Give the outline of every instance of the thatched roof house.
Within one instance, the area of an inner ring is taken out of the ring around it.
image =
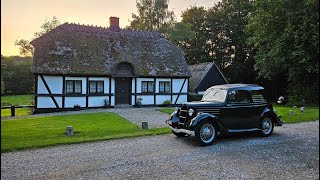
[[[152,100],[146,97],[143,103],[153,105],[161,104],[164,100],[171,100],[172,103],[181,103],[185,100],[180,100],[182,93],[187,93],[188,79],[191,75],[182,50],[177,47],[157,32],[148,32],[120,29],[119,24],[119,18],[110,17],[110,28],[65,23],[31,42],[35,49],[32,71],[43,83],[38,85],[47,87],[44,76],[49,78],[56,77],[62,79],[54,81],[61,83],[60,94],[63,97],[59,107],[59,102],[54,103],[56,108],[65,108],[64,99],[69,96],[68,91],[74,98],[79,91],[74,90],[74,86],[79,89],[83,89],[79,94],[84,94],[88,97],[95,95],[90,92],[90,79],[94,79],[94,77],[104,77],[98,80],[104,82],[103,92],[99,95],[109,97],[109,101],[114,105],[119,104],[128,104],[135,105],[137,96],[142,96],[146,93],[152,96]],[[90,98],[81,103],[82,107],[90,107]],[[47,89],[48,97],[53,97],[51,101],[57,101],[54,95],[50,95],[50,89]],[[69,77],[78,77],[78,79],[72,78],[68,81],[83,81],[79,83],[75,82],[66,82]],[[156,97],[164,92],[168,97]],[[38,92],[39,96],[46,96],[42,93]],[[121,92],[126,91],[125,94],[117,93],[117,91]],[[97,90],[102,88],[96,87]],[[83,78],[87,78],[86,82]],[[121,98],[125,95],[125,99]]]

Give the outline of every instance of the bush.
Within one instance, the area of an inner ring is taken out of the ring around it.
[[[189,96],[187,97],[189,97],[188,101],[190,102],[191,101],[200,101],[201,100],[203,95],[201,94],[189,94]]]
[[[171,105],[171,101],[169,100],[165,100],[163,103],[164,106],[170,106]]]

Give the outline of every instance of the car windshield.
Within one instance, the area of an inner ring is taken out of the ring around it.
[[[226,97],[227,92],[226,90],[218,89],[210,89],[206,90],[203,96],[201,101],[211,101],[224,102]]]

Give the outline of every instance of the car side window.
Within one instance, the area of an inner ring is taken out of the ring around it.
[[[236,91],[232,91],[228,93],[228,102],[231,103],[249,103],[250,101],[250,95],[248,91],[244,90],[234,90]]]
[[[257,90],[253,90],[255,91],[251,91],[251,94],[253,103],[263,103],[267,102],[262,92]]]

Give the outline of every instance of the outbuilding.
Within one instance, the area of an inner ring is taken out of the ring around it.
[[[223,74],[218,67],[214,62],[207,62],[203,63],[191,65],[188,66],[191,72],[192,76],[189,81],[189,92],[195,94],[203,94],[205,90],[212,86],[224,84],[228,84],[228,82],[226,78],[225,78]]]

